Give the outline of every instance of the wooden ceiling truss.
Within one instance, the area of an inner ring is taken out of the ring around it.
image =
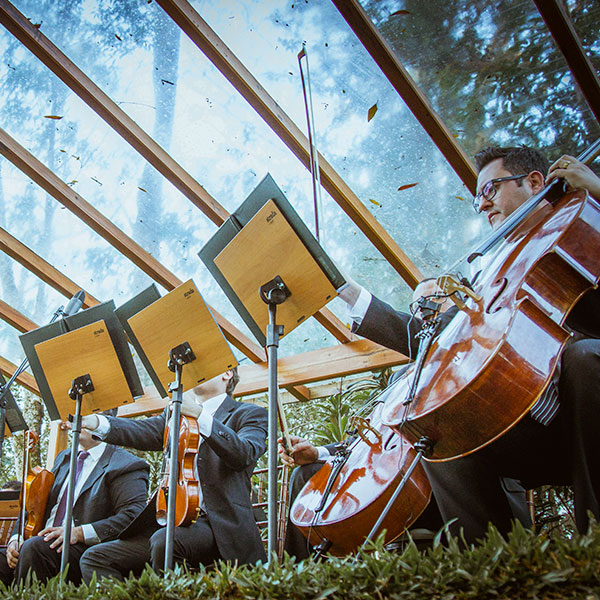
[[[144,158],[217,226],[229,216],[227,211],[189,174],[7,0],[0,0],[0,22]],[[164,10],[271,128],[306,168],[310,164],[308,139],[186,0],[156,0]],[[339,11],[385,75],[467,187],[474,193],[476,177],[472,163],[362,8],[357,0],[332,0]],[[406,357],[365,340],[356,340],[339,319],[325,307],[315,317],[342,345],[279,359],[280,382],[296,399],[305,400],[315,396],[309,384],[406,362]],[[80,196],[4,131],[0,129],[0,152],[39,185],[167,291],[182,283],[179,279]],[[422,276],[417,268],[328,162],[319,156],[321,181],[325,189],[396,271],[413,288]],[[578,39],[571,22],[559,0],[535,0],[539,9],[595,115],[600,121],[600,82]],[[241,366],[242,381],[236,395],[258,394],[267,389],[268,376],[264,350],[212,309],[228,340],[256,364]],[[0,228],[0,249],[66,297],[71,297],[80,287],[8,233]],[[0,301],[0,317],[22,333],[36,327],[35,323],[4,302]],[[135,409],[132,404],[120,412],[154,412],[162,401],[155,392],[149,392]],[[23,386],[39,395],[34,379],[25,372],[18,380]],[[17,367],[0,356],[0,371],[9,374]],[[96,305],[99,301],[89,294],[84,307]]]

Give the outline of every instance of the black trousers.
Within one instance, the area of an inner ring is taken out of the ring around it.
[[[24,580],[29,572],[35,573],[39,580],[45,581],[57,575],[60,571],[62,556],[56,549],[50,548],[50,542],[45,542],[43,538],[37,535],[25,540],[21,548],[17,566],[14,570],[9,567],[6,558],[6,550],[1,550],[0,555],[0,580],[8,586],[14,580],[19,581]],[[67,579],[77,584],[81,582],[81,574],[79,566],[80,557],[87,548],[86,544],[78,543],[70,546],[69,551],[68,574]]]
[[[508,520],[515,519],[520,521],[524,527],[531,527],[532,524],[526,500],[526,491],[519,481],[508,478],[500,478],[497,474],[495,486],[503,497],[509,512]],[[288,554],[299,559],[307,558],[312,553],[312,547],[309,541],[292,522],[288,515],[284,549]],[[289,484],[289,503],[290,509],[295,499],[311,477],[318,472],[323,463],[318,462],[313,464],[303,465],[295,468],[292,473]],[[410,529],[426,529],[437,532],[445,523],[434,497],[432,500]]]
[[[559,388],[560,408],[554,420],[547,426],[543,426],[527,415],[502,437],[486,447],[468,456],[442,463],[426,463],[425,467],[444,521],[457,518],[451,530],[456,533],[463,527],[466,540],[471,542],[483,536],[490,521],[503,533],[509,531],[511,524],[511,509],[499,484],[499,475],[520,479],[527,488],[543,485],[570,485],[574,487],[576,524],[580,532],[586,532],[589,522],[587,510],[599,519],[600,479],[600,340],[586,339],[574,343],[566,348],[562,355]]]
[[[130,575],[138,576],[148,563],[157,571],[163,570],[165,552],[166,528],[161,528],[150,536],[139,535],[132,538],[115,540],[90,547],[81,557],[80,566],[83,579],[88,584],[95,571],[97,578],[111,576],[121,580]],[[186,527],[176,527],[174,533],[173,555],[175,563],[185,563],[192,567],[197,567],[201,564],[208,565],[220,558],[212,530],[206,517],[201,516],[196,522]]]

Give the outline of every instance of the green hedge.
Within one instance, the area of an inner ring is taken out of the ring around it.
[[[214,568],[196,573],[178,570],[166,578],[147,570],[137,579],[131,578],[123,582],[104,580],[77,587],[54,579],[44,586],[36,582],[16,588],[0,590],[1,598],[30,600],[77,599],[146,600],[214,598],[233,600],[250,599],[378,599],[387,598],[410,599],[499,599],[536,598],[541,599],[574,598],[588,600],[600,599],[600,528],[595,528],[587,535],[564,539],[552,539],[534,534],[517,525],[506,541],[491,527],[483,544],[461,551],[457,540],[453,539],[443,546],[438,536],[432,548],[421,552],[411,543],[402,553],[389,552],[376,545],[373,552],[343,559],[331,559],[318,563],[307,561],[296,563],[288,558],[283,564],[236,568],[222,562]]]

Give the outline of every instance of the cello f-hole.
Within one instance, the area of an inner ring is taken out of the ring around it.
[[[507,278],[500,278],[496,283],[499,287],[497,291],[489,303],[486,308],[486,311],[489,315],[498,311],[503,307],[499,306],[494,306],[506,288],[507,284]]]
[[[390,434],[385,441],[383,445],[383,450],[388,451],[395,449],[397,445],[397,440],[393,439],[397,437],[395,432],[390,430]],[[392,441],[394,441],[393,445]]]

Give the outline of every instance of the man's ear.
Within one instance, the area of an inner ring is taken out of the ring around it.
[[[544,187],[545,181],[545,176],[539,171],[533,171],[528,174],[527,179],[529,182],[532,189],[533,194],[538,193]]]
[[[223,381],[227,381],[231,380],[233,376],[233,371],[231,370],[229,370],[224,373],[223,372],[222,379]]]

